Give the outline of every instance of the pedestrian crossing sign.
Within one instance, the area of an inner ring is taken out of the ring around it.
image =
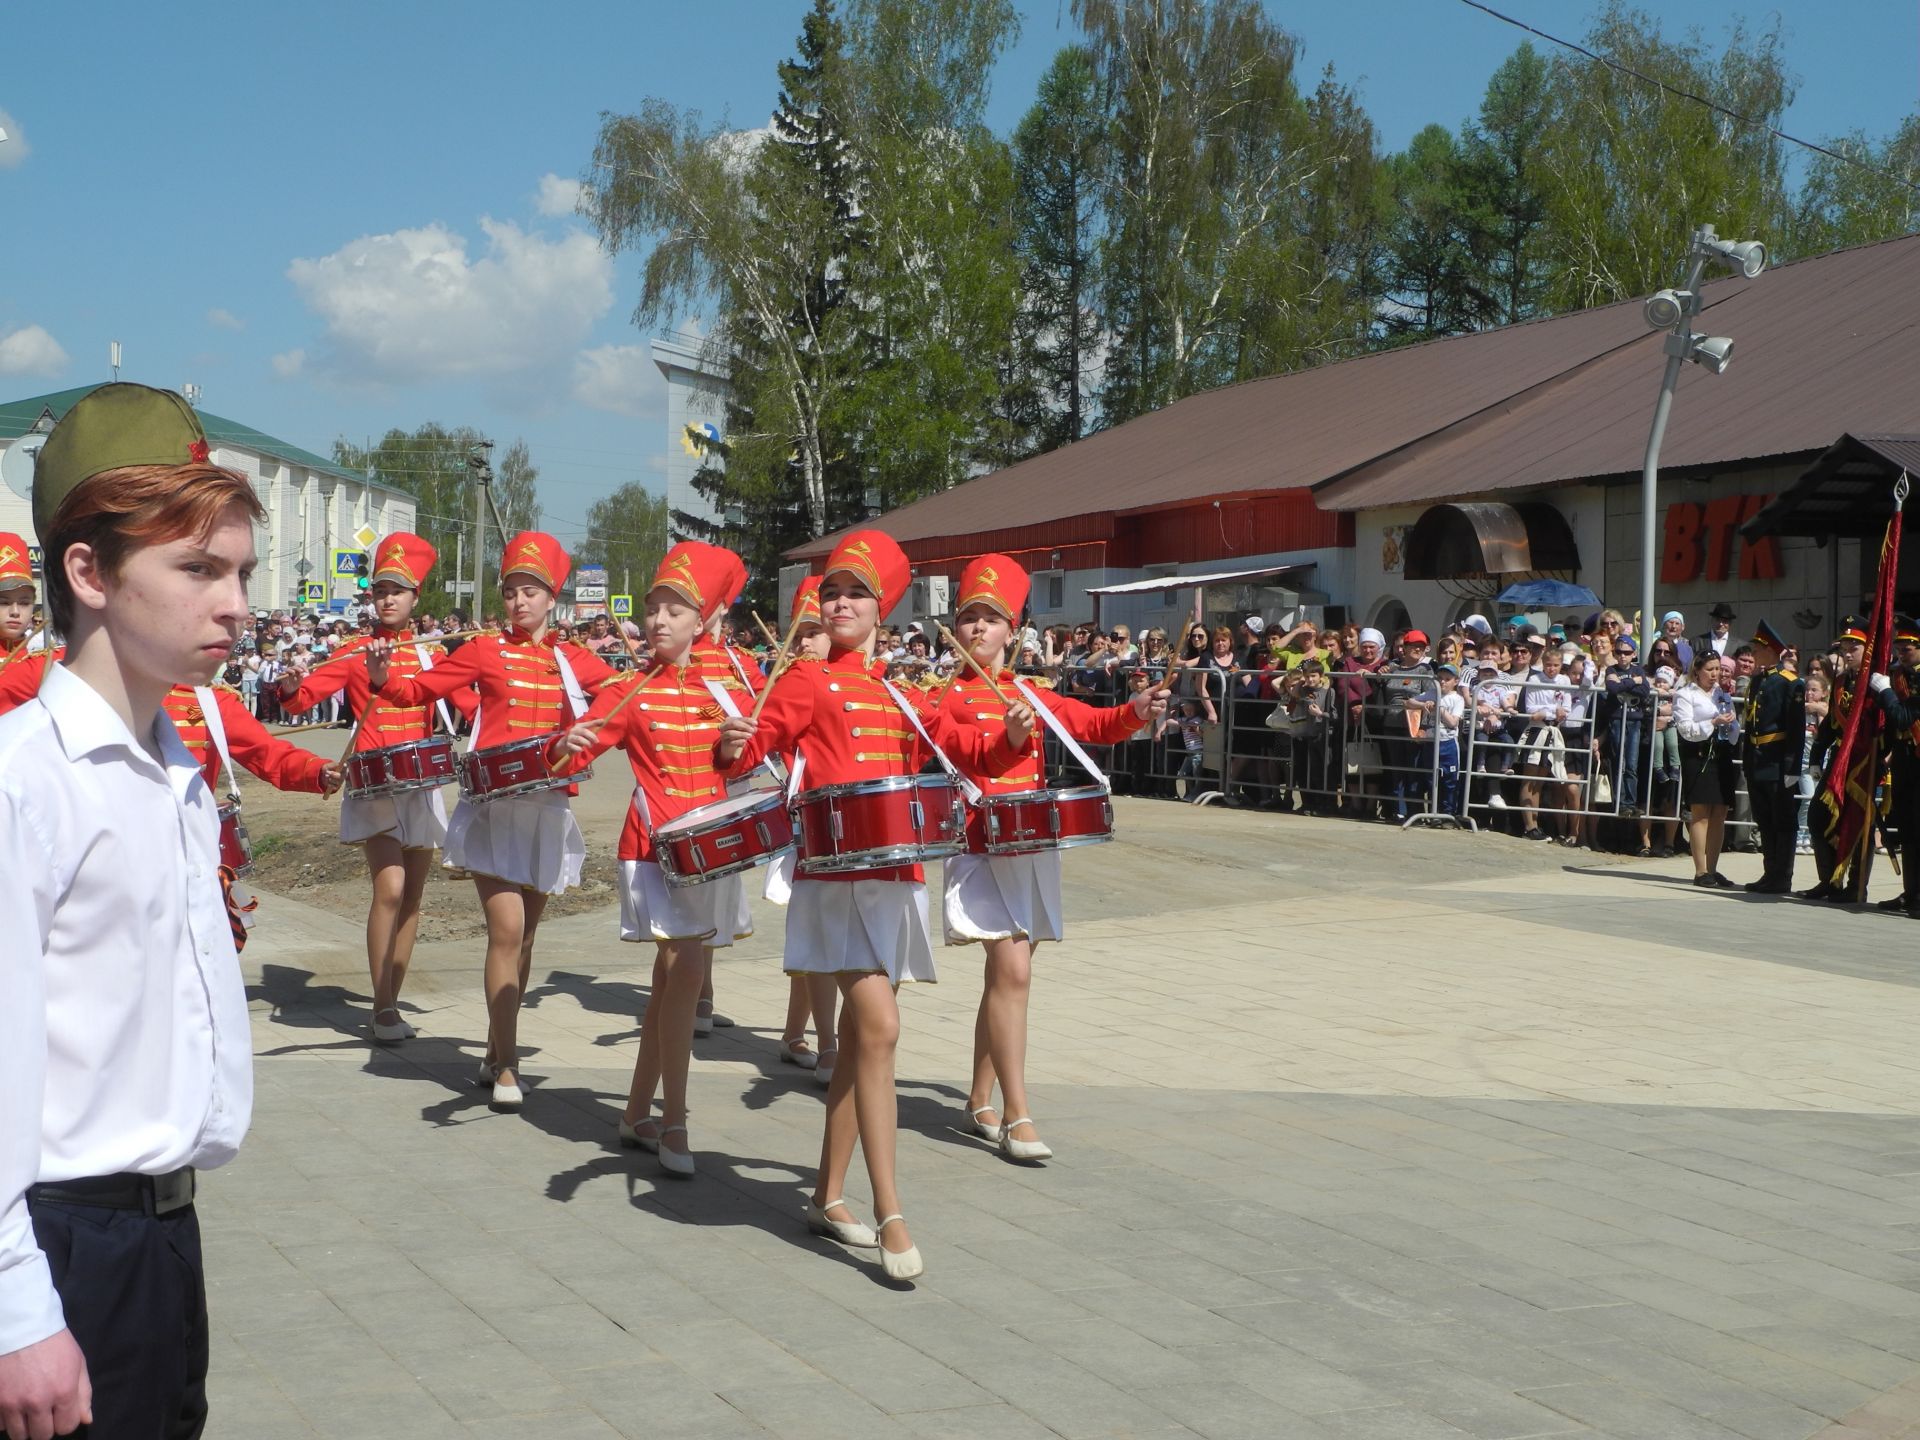
[[[609,614],[616,618],[630,618],[633,612],[633,598],[631,594],[614,594],[609,597]]]

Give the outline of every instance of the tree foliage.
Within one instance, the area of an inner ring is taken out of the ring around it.
[[[472,576],[473,473],[467,462],[485,436],[471,426],[448,427],[429,421],[411,432],[394,427],[368,449],[337,438],[332,449],[335,463],[411,494],[416,500],[415,529],[439,552],[434,569],[421,593],[420,608],[438,615],[457,603],[470,610],[471,604],[454,599],[448,582]],[[498,549],[504,537],[494,535],[490,519],[487,527],[492,544],[488,567],[497,571]],[[454,574],[464,544],[464,575]]]
[[[574,548],[576,565],[597,564],[606,567],[611,592],[624,593],[644,592],[668,547],[669,518],[666,500],[648,489],[641,481],[628,481],[612,492],[594,501],[587,516],[587,536]]]
[[[1789,242],[1792,252],[1801,255],[1890,238],[1920,230],[1920,116],[1909,116],[1892,135],[1876,143],[1858,131],[1829,142],[1829,147],[1861,163],[1855,164],[1818,154],[1811,160],[1790,227]]]

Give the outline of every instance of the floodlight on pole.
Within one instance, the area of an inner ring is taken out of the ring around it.
[[[1659,453],[1682,365],[1690,361],[1717,375],[1723,372],[1730,362],[1734,342],[1729,338],[1694,334],[1690,321],[1701,309],[1699,286],[1708,265],[1721,264],[1737,270],[1744,278],[1756,278],[1766,267],[1766,248],[1760,241],[1727,241],[1718,237],[1713,226],[1705,223],[1696,229],[1689,249],[1687,277],[1682,287],[1658,291],[1644,303],[1643,312],[1651,328],[1670,331],[1662,349],[1667,357],[1643,463],[1642,520],[1641,655],[1650,652],[1657,623],[1654,599],[1657,545],[1657,486]]]

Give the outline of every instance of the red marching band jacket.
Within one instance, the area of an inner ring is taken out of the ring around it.
[[[977,557],[962,573],[956,613],[977,605],[992,608],[1017,628],[1031,582],[1023,568],[1006,555],[990,554]],[[1129,702],[1114,708],[1093,707],[1043,688],[1027,686],[1032,698],[1047,710],[1076,741],[1103,746],[1119,744],[1130,738],[1143,723]],[[939,700],[939,707],[963,727],[983,728],[997,723],[1004,731],[1005,709],[982,679],[968,667]],[[992,773],[960,766],[986,796],[1036,790],[1046,787],[1042,733],[1036,732],[1011,766]],[[968,840],[971,853],[984,853],[985,816],[976,806],[968,814]],[[1008,700],[1024,698],[1015,687],[1015,674],[1002,669],[994,679]]]
[[[605,720],[589,753],[594,757],[617,745],[626,751],[640,797],[628,810],[617,849],[621,861],[653,861],[652,829],[726,796],[725,778],[717,768],[716,747],[725,710],[706,682],[710,679],[728,692],[742,713],[751,708],[752,694],[720,645],[696,640],[681,664],[655,659],[643,672],[621,676],[600,691],[584,720]],[[666,553],[649,589],[670,588],[701,609],[703,623],[724,609],[745,585],[746,572],[738,557],[726,549],[697,542],[681,542]]]
[[[411,631],[379,632],[373,637],[357,637],[339,648],[307,676],[293,694],[282,698],[282,706],[289,715],[301,715],[344,688],[351,712],[358,720],[352,743],[353,753],[427,739],[434,731],[434,708],[427,704],[411,706],[396,703],[385,694],[373,695],[364,663],[351,658],[365,649],[372,638],[392,639],[396,647],[389,660],[391,673],[415,678],[424,668],[419,652],[423,647],[433,659],[436,667],[447,660],[445,649],[437,643],[418,641]],[[471,717],[478,701],[470,690],[460,689],[447,696],[449,703],[463,715]]]

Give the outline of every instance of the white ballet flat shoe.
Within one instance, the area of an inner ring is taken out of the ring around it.
[[[813,1050],[805,1048],[805,1039],[791,1040],[783,1037],[780,1043],[780,1059],[782,1063],[794,1065],[805,1071],[817,1070],[819,1063],[819,1057]]]
[[[880,1246],[879,1252],[884,1273],[889,1280],[899,1282],[912,1280],[924,1274],[925,1266],[917,1245],[897,1254]],[[882,1232],[889,1225],[897,1222],[904,1223],[904,1216],[896,1213],[883,1219],[877,1228],[877,1233]]]
[[[1022,1117],[1004,1123],[999,1141],[1002,1152],[1007,1158],[1019,1161],[1039,1161],[1051,1158],[1053,1154],[1049,1146],[1038,1140],[1021,1140],[1012,1135],[1015,1128],[1023,1125],[1033,1129],[1033,1123],[1030,1118]]]
[[[830,1087],[837,1058],[837,1049],[827,1049],[820,1052],[813,1072],[815,1085],[823,1090]]]
[[[693,1178],[698,1170],[693,1156],[670,1150],[663,1145],[658,1145],[657,1154],[664,1172],[679,1178]],[[660,1132],[660,1139],[675,1133],[687,1134],[686,1125],[665,1126]]]
[[[477,1088],[490,1088],[494,1085],[497,1067],[491,1062],[483,1058],[479,1063],[473,1083]]]
[[[829,1212],[846,1206],[844,1199],[832,1199],[824,1205],[817,1205],[809,1199],[806,1204],[806,1218],[809,1231],[837,1241],[849,1247],[871,1249],[879,1247],[878,1237],[874,1231],[864,1224],[856,1221],[840,1221],[832,1219]]]
[[[493,1082],[489,1104],[493,1110],[501,1112],[516,1112],[521,1109],[525,1098],[523,1088],[518,1084],[504,1084],[497,1079]]]
[[[990,1113],[996,1108],[990,1104],[968,1112],[968,1128],[970,1132],[991,1143],[997,1145],[1001,1143],[1004,1130],[1004,1125],[988,1125],[978,1118],[983,1114]]]
[[[387,1044],[397,1043],[414,1038],[417,1032],[401,1016],[397,1009],[389,1007],[374,1013],[370,1023],[372,1037],[376,1043]],[[383,1014],[395,1017],[392,1023],[383,1022],[380,1018]]]
[[[622,1148],[633,1148],[648,1152],[658,1152],[660,1146],[656,1135],[641,1135],[635,1126],[626,1121],[623,1116],[618,1125],[618,1135],[619,1143]],[[641,1124],[653,1123],[644,1119]]]

